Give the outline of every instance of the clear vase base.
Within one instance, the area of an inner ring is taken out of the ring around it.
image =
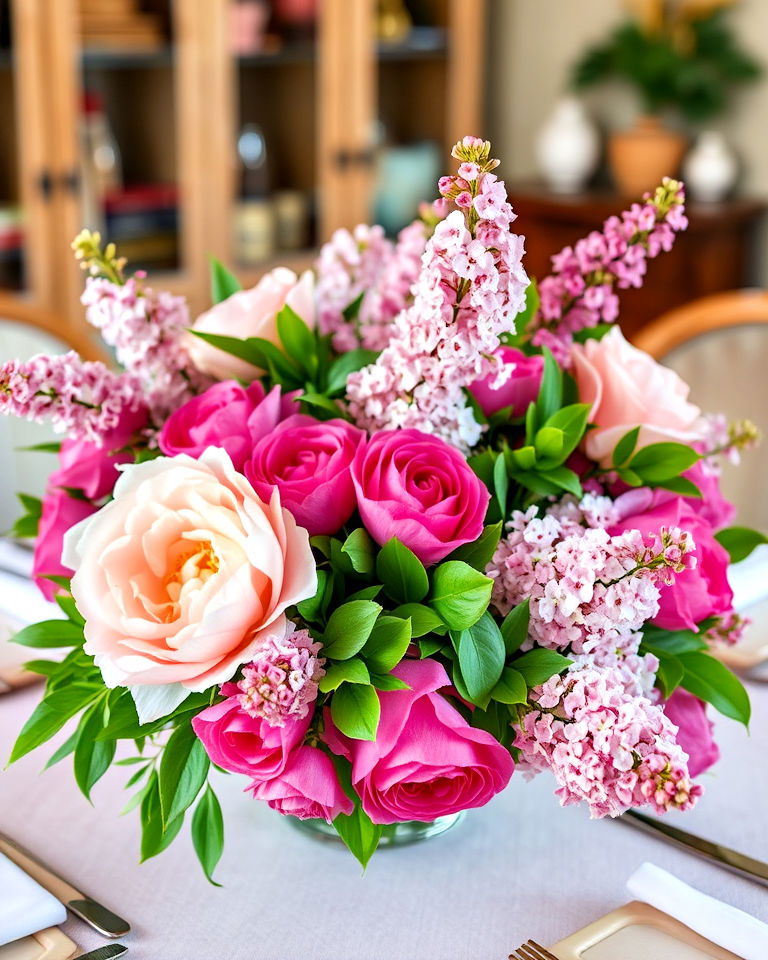
[[[442,835],[462,820],[465,815],[464,811],[438,818],[430,822],[411,821],[384,825],[379,847],[392,847],[409,845]],[[289,822],[297,829],[321,841],[343,843],[332,825],[323,820],[300,820],[294,817],[289,817]]]

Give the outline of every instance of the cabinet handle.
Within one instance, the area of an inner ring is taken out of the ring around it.
[[[369,168],[373,166],[375,162],[375,150],[370,148],[351,149],[345,148],[338,150],[334,158],[335,165],[341,171],[346,171],[351,167],[362,167]]]
[[[52,196],[54,184],[53,179],[49,170],[45,169],[39,174],[38,181],[38,188],[45,202],[49,202]]]
[[[76,169],[73,169],[61,175],[61,184],[64,189],[74,196],[78,196],[80,192],[81,182],[80,172]]]

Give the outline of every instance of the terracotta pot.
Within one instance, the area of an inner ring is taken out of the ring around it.
[[[665,176],[676,177],[681,163],[687,142],[681,134],[666,129],[656,116],[641,116],[630,130],[612,134],[608,144],[608,155],[611,172],[617,187],[623,195],[638,198],[645,192],[656,187]]]

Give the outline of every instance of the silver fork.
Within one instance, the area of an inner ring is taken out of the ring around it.
[[[526,943],[517,948],[517,950],[510,954],[508,960],[560,960],[556,956],[534,941],[529,939]]]

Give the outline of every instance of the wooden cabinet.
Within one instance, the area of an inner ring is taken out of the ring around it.
[[[765,212],[765,203],[737,197],[723,204],[687,204],[689,228],[677,236],[672,250],[649,262],[647,277],[642,288],[621,291],[621,325],[628,336],[670,309],[705,295],[747,286],[755,282],[754,233]],[[593,230],[600,229],[605,219],[623,211],[627,200],[608,192],[596,191],[567,196],[554,194],[539,186],[510,184],[510,201],[518,217],[514,227],[526,236],[526,269],[539,280],[550,272],[550,257]]]
[[[0,0],[0,120],[5,134],[0,149],[0,316],[82,329],[81,275],[70,256],[69,243],[82,226],[97,228],[120,245],[134,265],[147,264],[154,285],[185,294],[195,312],[208,303],[208,258],[213,255],[232,265],[247,285],[276,262],[300,267],[311,262],[314,249],[337,228],[372,220],[388,158],[416,142],[445,161],[445,150],[463,133],[481,133],[486,0],[408,0],[403,4],[413,27],[386,42],[378,36],[383,0],[117,0]],[[266,145],[269,164],[262,205],[246,197],[239,150],[255,130]],[[244,246],[236,230],[257,228],[266,210],[273,230],[278,202],[294,232],[282,232],[285,246]],[[262,10],[267,41],[248,46],[239,34],[246,7]],[[278,14],[287,8],[304,8],[306,22],[282,34]]]

